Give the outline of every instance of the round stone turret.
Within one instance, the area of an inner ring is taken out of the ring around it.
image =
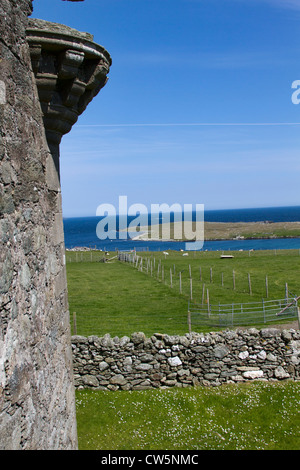
[[[109,53],[101,46],[93,42],[93,36],[88,33],[80,32],[67,26],[33,18],[30,18],[27,29],[27,40],[29,44],[32,66],[36,81],[41,106],[48,145],[53,156],[57,170],[59,175],[59,145],[63,135],[69,132],[87,106],[105,85],[108,79],[107,75],[112,62]]]

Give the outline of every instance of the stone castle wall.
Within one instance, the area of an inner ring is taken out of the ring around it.
[[[86,337],[72,336],[75,388],[91,388],[103,390],[140,390],[164,387],[183,387],[195,385],[214,386],[229,382],[233,383],[244,382],[255,379],[266,380],[280,380],[285,379],[300,380],[300,331],[270,328],[259,330],[252,328],[247,330],[227,331],[204,334],[191,333],[184,336],[175,336],[156,334],[149,339],[142,333],[134,333],[131,337],[113,338],[108,334],[100,338],[95,336]]]
[[[59,146],[62,136],[70,131],[78,117],[106,83],[111,61],[109,53],[101,46],[94,43],[92,35],[80,32],[66,26],[27,18],[32,12],[32,0],[1,0],[0,5],[0,259],[0,448],[6,450],[77,449],[77,435],[70,327],[68,306],[61,194],[59,175]]]
[[[61,193],[57,172],[46,140],[42,114],[26,38],[26,28],[32,5],[30,0],[1,0],[0,5],[0,139],[0,303],[0,449],[77,449],[77,437],[68,305],[64,259],[64,240],[61,207]]]

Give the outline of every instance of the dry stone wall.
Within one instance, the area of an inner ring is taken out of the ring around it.
[[[155,334],[148,339],[143,333],[134,333],[131,337],[113,338],[108,334],[102,337],[92,337],[72,336],[73,357],[75,388],[91,388],[105,390],[140,390],[164,387],[184,387],[196,385],[215,386],[225,383],[232,383],[244,382],[255,379],[272,381],[285,379],[300,380],[300,331],[269,328],[261,330],[252,328],[247,330],[240,330],[203,334],[191,333],[184,336],[173,336],[162,334]]]

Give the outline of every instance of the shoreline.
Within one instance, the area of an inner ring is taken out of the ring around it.
[[[240,241],[242,242],[248,240],[273,240],[296,239],[300,239],[300,236],[297,237],[293,236],[286,236],[284,237],[273,237],[255,238],[233,239],[205,239],[204,243],[205,242],[211,242],[234,241]],[[129,238],[122,241],[133,242],[158,242],[179,243],[186,243],[182,240],[166,239],[141,238],[138,236],[133,238]],[[70,248],[66,247],[65,250],[68,251],[98,251],[104,253],[111,250],[105,250],[101,248],[96,248],[96,245],[94,248],[86,246],[74,246]]]
[[[225,241],[235,241],[256,240],[269,240],[290,239],[300,239],[300,236],[280,236],[276,237],[260,237],[228,238],[205,238],[204,241],[220,241],[218,242]],[[194,241],[194,240],[177,239],[173,239],[151,238],[142,238],[139,236],[137,236],[133,238],[129,238],[128,240],[137,241],[147,241],[152,242],[150,241],[161,242],[185,242]]]
[[[270,240],[300,239],[300,222],[268,222],[204,222],[204,242],[223,242],[230,241],[237,242],[241,241]],[[140,227],[139,232],[130,232],[132,236],[123,241],[132,242],[150,242],[184,243],[192,240],[168,238],[161,238],[161,225],[154,225],[151,227],[152,237],[149,236],[149,226]],[[103,251],[105,250],[83,246],[79,246],[74,244],[71,248],[66,248],[67,251]],[[170,224],[170,234],[174,233],[174,224]],[[115,241],[119,241],[118,237]],[[127,231],[127,229],[121,231]]]
[[[243,240],[274,239],[279,239],[300,238],[300,222],[273,222],[266,221],[262,222],[204,222],[204,241],[222,241],[229,240],[234,241]],[[154,225],[150,227],[146,226],[140,227],[140,233],[135,235],[131,240],[138,241],[153,241],[176,242],[185,242],[192,241],[183,237],[175,239],[172,235],[177,230],[184,234],[183,225],[180,221],[175,223],[170,223],[170,237],[166,238],[162,238],[162,224]],[[150,231],[151,236],[148,235]]]

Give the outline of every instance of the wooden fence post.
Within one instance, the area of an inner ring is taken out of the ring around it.
[[[235,291],[235,272],[233,269],[233,288]]]
[[[203,308],[204,303],[205,291],[205,283],[203,283],[202,292],[202,299],[201,304]]]
[[[267,275],[265,279],[266,289],[266,296],[268,299],[268,279]]]
[[[250,273],[248,273],[248,280],[249,290],[249,294],[252,295],[252,293],[251,280]]]
[[[209,289],[207,289],[207,301],[208,315],[210,315],[210,306],[209,293]]]
[[[172,282],[172,268],[170,268],[170,279],[171,289],[173,287]]]
[[[190,299],[192,300],[193,297],[192,292],[192,278],[190,278]]]
[[[181,272],[179,272],[179,285],[180,295],[182,293],[182,289],[181,278]]]

